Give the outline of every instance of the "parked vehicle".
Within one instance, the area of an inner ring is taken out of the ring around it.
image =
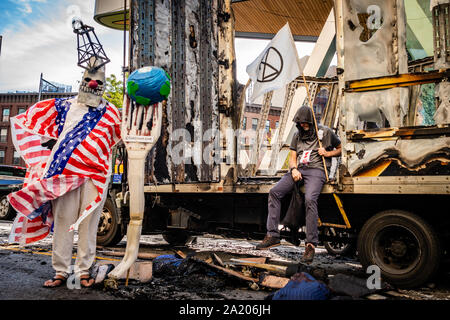
[[[14,218],[16,214],[16,212],[9,203],[6,196],[10,193],[20,189],[23,183],[24,178],[26,173],[26,168],[17,166],[0,165],[0,219],[8,220]]]

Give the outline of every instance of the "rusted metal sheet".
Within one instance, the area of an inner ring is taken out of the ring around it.
[[[408,66],[405,46],[406,26],[404,1],[376,1],[336,0],[338,68],[339,80],[307,77],[313,100],[324,90],[328,92],[326,105],[321,112],[320,122],[332,128],[338,128],[343,145],[342,169],[334,184],[325,186],[323,192],[354,192],[354,184],[343,185],[341,177],[385,175],[444,175],[449,161],[449,87],[447,82],[441,82],[436,86],[437,110],[434,116],[435,126],[419,126],[422,88],[418,83],[441,81],[449,76],[446,70],[423,72],[433,68],[433,61],[429,59],[416,60]],[[148,183],[175,183],[166,189],[159,185],[154,191],[169,192],[233,192],[242,193],[249,192],[266,193],[276,181],[252,183],[247,179],[266,175],[283,175],[277,153],[287,155],[290,107],[303,101],[306,93],[302,78],[292,82],[286,90],[279,129],[282,134],[278,144],[269,146],[256,172],[243,167],[238,175],[237,153],[240,149],[236,137],[227,137],[227,131],[239,129],[243,114],[243,104],[238,104],[239,99],[235,73],[234,38],[234,21],[230,0],[184,0],[180,1],[165,0],[155,2],[155,65],[167,67],[172,77],[173,88],[164,118],[161,138],[148,163]],[[179,141],[173,134],[177,129],[185,129],[189,134],[185,148],[180,150],[190,162],[174,163],[174,149]],[[374,22],[369,6],[378,5],[381,10],[380,26],[376,30],[368,27],[367,22]],[[346,84],[350,91],[376,89],[370,92],[345,92]],[[366,123],[376,123],[377,129],[367,129]],[[149,185],[146,190],[150,192],[154,188]],[[239,181],[238,176],[247,178]],[[409,87],[390,88],[405,85]],[[206,131],[213,133],[205,136]]]
[[[408,74],[407,58],[405,44],[406,31],[405,30],[406,20],[403,1],[367,1],[337,0],[338,24],[338,55],[339,67],[344,71],[339,77],[341,90],[340,101],[342,105],[340,116],[340,134],[343,144],[343,168],[340,175],[351,176],[374,176],[389,175],[393,176],[424,175],[447,175],[450,158],[450,138],[448,128],[448,102],[449,89],[444,81],[448,76],[446,69],[423,73],[423,65],[431,66],[428,61],[419,61],[409,67],[412,73]],[[441,99],[434,117],[436,126],[417,126],[417,107],[421,92],[420,84],[439,82],[436,88],[436,96]],[[401,188],[393,187],[380,192],[402,193]],[[368,192],[368,188],[354,186],[352,192]],[[380,25],[371,28],[368,23],[374,23],[378,17]],[[429,188],[428,192],[437,192],[442,194],[444,190]],[[443,92],[438,92],[441,85]],[[382,9],[376,13],[376,8]]]
[[[432,13],[433,17],[434,30],[433,35],[434,51],[434,55],[435,65],[436,69],[446,69],[450,68],[450,46],[449,42],[450,34],[450,0],[432,0],[430,3],[430,9]]]
[[[346,92],[364,92],[378,90],[388,89],[398,87],[407,87],[415,85],[430,83],[434,83],[439,82],[444,79],[448,79],[450,76],[450,71],[432,71],[434,72],[416,73],[411,73],[391,76],[374,78],[369,79],[359,80],[350,81],[346,82]]]
[[[436,125],[446,124],[450,123],[450,82],[446,81],[447,82],[442,82],[436,85],[435,90],[435,96],[438,100],[437,107],[434,117],[433,117],[435,121]]]
[[[338,51],[340,67],[344,72],[341,78],[344,82],[371,78],[389,76],[407,73],[406,34],[406,18],[403,0],[387,1],[372,1],[367,0],[362,1],[350,0],[336,2],[340,7],[342,15],[338,15],[337,23],[341,26],[340,30],[342,42],[338,42],[339,47]],[[376,122],[378,127],[385,127],[384,119],[385,117],[391,126],[401,126],[403,117],[407,112],[409,90],[405,88],[394,88],[389,91],[375,91],[367,93],[349,93],[345,95],[342,112],[345,117],[345,123],[346,129],[358,129],[358,122],[365,121]]]
[[[170,116],[172,113],[172,95],[169,95],[168,102],[163,110],[163,119],[160,137],[148,156],[146,170],[146,183],[150,183],[161,182],[166,183],[171,180],[169,173],[168,163],[170,160],[170,156],[167,151],[170,137],[170,132],[172,132],[172,120]],[[170,29],[167,27],[171,25],[172,18],[170,5],[170,1],[157,1],[155,4],[154,14],[155,20],[155,43],[154,48],[155,52],[154,63],[165,70],[170,70],[172,56],[170,48],[170,42],[166,40],[170,38]]]
[[[349,131],[347,133],[347,138],[354,141],[359,140],[371,140],[375,141],[396,140],[400,137],[412,139],[416,139],[425,137],[432,138],[444,136],[450,136],[450,125],[446,125],[438,126],[423,126],[396,128],[387,128],[367,130]]]
[[[230,0],[184,0],[140,1],[134,0],[132,4],[132,31],[130,36],[131,48],[131,64],[135,68],[147,65],[155,65],[163,68],[171,75],[172,89],[164,112],[161,136],[155,147],[148,156],[146,166],[146,183],[154,184],[217,181],[220,175],[218,158],[219,124],[219,105],[230,114],[234,104],[233,89],[234,79],[233,75],[235,70],[231,12],[225,12],[226,5],[231,6]],[[219,77],[223,78],[219,88]]]
[[[186,55],[185,5],[185,0],[171,1],[172,13],[172,24],[171,28],[172,40],[172,58],[171,65],[172,87],[172,133],[177,130],[185,128],[185,111],[187,107],[185,100]],[[184,182],[184,163],[172,163],[171,166],[171,178],[172,182]],[[183,143],[184,136],[182,135],[177,136],[171,135],[171,149],[174,150],[173,145]],[[183,157],[185,154],[172,154],[172,157]]]

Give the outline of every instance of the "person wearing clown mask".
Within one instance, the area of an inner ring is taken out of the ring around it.
[[[95,281],[88,272],[95,260],[97,228],[106,197],[111,171],[111,149],[120,139],[120,114],[116,107],[102,98],[105,88],[105,69],[101,59],[94,56],[89,61],[89,67],[84,73],[79,89],[79,94],[73,98],[55,99],[38,102],[23,114],[15,117],[13,124],[41,142],[41,158],[38,163],[33,163],[25,149],[22,156],[27,163],[28,178],[23,188],[9,196],[10,203],[19,212],[18,216],[22,217],[22,225],[17,221],[13,224],[20,227],[21,232],[11,231],[16,237],[15,241],[21,243],[32,243],[47,235],[53,226],[53,241],[52,264],[56,276],[44,282],[44,287],[57,287],[65,284],[72,271],[82,287],[91,287]],[[72,266],[72,252],[74,241],[74,231],[78,231],[78,251],[74,266]],[[42,225],[42,235],[36,237],[36,226],[33,230],[34,234],[27,233],[26,224]],[[17,139],[16,150],[21,150],[21,141]]]

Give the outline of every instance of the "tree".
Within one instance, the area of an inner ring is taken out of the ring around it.
[[[106,78],[106,89],[104,94],[103,97],[105,99],[114,105],[118,108],[122,108],[123,100],[123,81],[117,79],[116,75],[112,74],[111,75],[111,76]]]
[[[434,93],[435,89],[435,84],[425,84],[421,86],[421,91],[420,98],[422,102],[422,107],[423,125],[429,126],[430,125],[434,125],[435,123],[433,116],[434,116],[436,110],[435,103]]]

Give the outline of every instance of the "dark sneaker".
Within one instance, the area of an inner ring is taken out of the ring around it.
[[[257,250],[263,250],[271,248],[280,245],[280,238],[276,237],[268,236],[266,235],[263,241],[259,244],[256,247]]]
[[[301,260],[301,262],[310,264],[313,261],[315,252],[315,248],[312,244],[308,243],[305,248],[305,251],[303,256]]]

